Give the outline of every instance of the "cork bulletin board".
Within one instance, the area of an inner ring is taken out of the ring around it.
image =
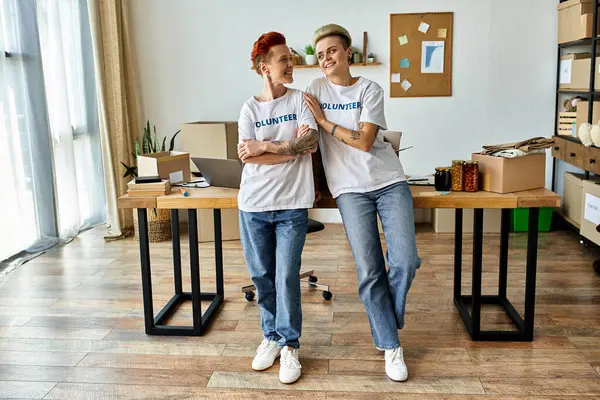
[[[452,12],[438,13],[390,14],[390,97],[417,97],[452,96],[452,54],[453,16]]]

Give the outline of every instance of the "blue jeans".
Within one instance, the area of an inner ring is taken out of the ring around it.
[[[257,299],[260,309],[261,329],[265,339],[276,341],[280,347],[287,346],[299,349],[299,338],[301,334],[302,322],[300,278],[301,257],[308,228],[308,209],[261,212],[239,212],[241,240],[250,276],[257,291]]]
[[[359,295],[367,313],[374,342],[379,349],[393,349],[400,346],[398,329],[403,329],[406,298],[417,270],[421,264],[417,249],[414,224],[413,201],[409,186],[405,181],[372,192],[342,194],[336,199],[343,221],[356,264],[357,270]],[[389,272],[387,272],[378,228],[377,215],[380,217],[388,249],[386,255]]]

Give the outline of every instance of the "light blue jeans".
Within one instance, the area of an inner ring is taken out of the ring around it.
[[[301,258],[308,227],[308,209],[265,212],[248,212],[240,211],[239,217],[242,246],[251,279],[257,290],[257,301],[260,308],[261,329],[265,339],[276,341],[280,347],[287,346],[299,349],[299,339],[301,335],[302,323],[300,276]]]
[[[372,192],[342,194],[336,199],[342,218],[356,264],[357,270],[359,295],[367,313],[375,346],[381,349],[393,349],[400,346],[398,330],[403,328],[407,294],[421,262],[417,250],[414,224],[413,201],[410,189],[406,182],[400,182]],[[386,255],[389,271],[387,272],[378,228],[377,215],[380,217],[388,250]]]

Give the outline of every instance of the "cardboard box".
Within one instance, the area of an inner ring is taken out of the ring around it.
[[[474,153],[472,159],[479,162],[480,180],[480,188],[485,191],[500,193],[508,193],[545,187],[546,153],[530,154],[522,157],[510,158],[492,156]]]
[[[191,157],[201,157],[223,159],[238,159],[237,149],[238,139],[238,122],[191,122],[182,124],[181,128],[180,137],[182,145],[182,149],[190,153]],[[197,168],[192,163],[191,167],[193,171],[198,172]]]
[[[561,57],[559,84],[559,89],[585,90],[589,90],[590,77],[591,57],[590,53],[581,53],[577,54],[570,54]],[[600,66],[600,57],[596,57],[595,86],[596,90],[600,88],[600,73],[598,69]]]
[[[581,125],[583,123],[588,123],[588,107],[589,101],[580,101],[577,103],[576,122],[577,130]],[[593,123],[597,123],[600,119],[600,101],[594,101],[593,105],[592,120]]]
[[[182,124],[180,136],[183,149],[189,153],[191,157],[200,157],[224,159],[238,159],[237,151],[238,135],[238,122],[192,122]],[[221,213],[222,240],[240,240],[239,221],[239,209],[223,209]],[[213,210],[197,210],[197,217],[199,242],[214,242],[214,223]],[[195,165],[191,163],[191,171],[198,171]]]
[[[454,233],[455,229],[455,209],[432,209],[432,227],[436,233]],[[500,233],[501,229],[501,209],[484,209],[484,218],[483,229],[484,233]],[[463,233],[473,233],[473,209],[463,209]]]
[[[158,175],[163,179],[168,179],[172,183],[187,182],[191,180],[190,161],[190,156],[188,152],[169,151],[142,155],[137,156],[138,176],[154,176]]]
[[[581,214],[580,234],[596,244],[600,244],[600,233],[596,232],[596,228],[600,223],[600,184],[592,180],[584,180],[582,185]]]
[[[564,218],[570,223],[577,227],[581,227],[582,211],[582,206],[583,184],[586,179],[584,174],[568,172],[564,172],[564,186],[562,203],[561,208],[561,212]],[[589,180],[600,184],[600,177],[594,176],[590,176]]]
[[[571,0],[558,4],[558,43],[564,43],[578,40],[586,38],[591,38],[593,27],[593,0]]]

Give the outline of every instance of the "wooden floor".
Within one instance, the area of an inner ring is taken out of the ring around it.
[[[471,342],[452,303],[453,267],[453,236],[433,234],[428,228],[419,229],[418,244],[423,262],[409,295],[406,328],[400,333],[410,376],[406,383],[396,383],[386,379],[382,354],[373,347],[363,307],[358,297],[354,264],[342,227],[330,224],[324,231],[309,235],[304,255],[304,267],[317,269],[320,282],[332,284],[333,301],[325,302],[319,293],[303,289],[302,377],[295,385],[281,385],[278,380],[278,364],[261,374],[251,370],[251,359],[261,338],[257,304],[246,302],[238,288],[248,281],[239,242],[224,243],[226,302],[207,335],[198,338],[148,336],[144,335],[138,246],[134,239],[105,243],[100,228],[85,233],[71,243],[31,261],[0,281],[0,398],[65,399],[247,399],[256,398],[283,399],[299,397],[322,399],[392,399],[407,398],[426,399],[587,398],[600,398],[600,277],[593,273],[591,264],[600,254],[581,245],[573,232],[540,233],[535,341],[531,343]],[[173,284],[169,243],[151,245],[156,310],[171,297]],[[511,235],[509,298],[523,311],[525,235]],[[499,235],[486,235],[484,242],[484,294],[492,294],[497,285]],[[201,244],[201,272],[203,289],[214,285],[212,244]],[[483,328],[511,329],[505,316],[496,309],[485,309]],[[190,307],[182,308],[173,322],[189,323]],[[188,265],[187,245],[182,247],[184,265]],[[469,274],[470,259],[465,255],[465,275]],[[464,251],[468,254],[472,242],[466,238]],[[470,289],[468,276],[463,283],[465,292]]]

